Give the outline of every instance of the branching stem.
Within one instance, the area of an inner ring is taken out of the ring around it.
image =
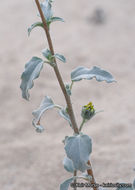
[[[73,110],[71,102],[70,97],[67,93],[66,89],[64,84],[60,73],[58,68],[57,63],[55,57],[54,58],[54,62],[56,65],[53,67],[60,86],[65,98],[67,104],[68,112],[73,128],[75,133],[79,134],[79,130],[76,122]],[[39,0],[35,0],[36,4],[42,20],[44,29],[45,31],[48,43],[48,44],[52,55],[56,54],[54,52],[54,50],[50,34],[48,28],[46,20],[43,13],[40,5]],[[90,170],[87,170],[88,174],[92,176],[92,183],[95,183],[94,175],[93,174],[92,169],[88,169]],[[88,165],[92,166],[91,165],[90,160],[89,162],[88,160]],[[97,190],[97,188],[93,188],[93,190]]]

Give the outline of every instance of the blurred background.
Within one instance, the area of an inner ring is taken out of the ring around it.
[[[66,83],[70,82],[70,72],[78,66],[82,65],[91,68],[95,65],[109,71],[116,79],[117,83],[108,84],[104,82],[100,83],[94,80],[88,81],[84,80],[76,83],[73,87],[72,98],[73,105],[79,126],[81,119],[80,113],[82,106],[92,101],[96,110],[104,110],[104,112],[98,114],[89,122],[84,127],[83,132],[89,135],[93,141],[93,151],[91,158],[94,173],[97,183],[118,182],[122,182],[131,183],[135,176],[133,169],[135,166],[135,153],[134,149],[135,141],[135,112],[135,26],[135,1],[131,0],[75,0],[71,1],[63,0],[55,0],[53,5],[54,15],[64,18],[65,23],[56,22],[51,25],[51,34],[54,45],[55,52],[62,54],[68,59],[66,64],[58,62],[59,68]],[[62,141],[66,135],[72,135],[72,131],[67,122],[57,114],[57,110],[49,110],[42,119],[42,123],[45,128],[44,133],[40,134],[36,133],[32,125],[32,111],[37,108],[45,95],[51,96],[55,103],[65,106],[65,102],[54,73],[51,67],[45,65],[39,78],[34,83],[34,87],[30,92],[30,101],[26,102],[21,96],[20,83],[20,78],[21,74],[24,70],[24,65],[34,56],[42,57],[41,50],[47,47],[47,41],[44,32],[41,28],[37,28],[32,31],[30,38],[28,38],[27,29],[33,23],[40,20],[37,16],[37,9],[34,0],[25,0],[21,1],[15,0],[3,0],[0,6],[0,42],[1,46],[0,55],[0,62],[1,66],[0,73],[0,162],[0,190],[46,190],[59,189],[59,184],[72,175],[69,175],[63,168],[62,162],[65,155],[64,148]]]

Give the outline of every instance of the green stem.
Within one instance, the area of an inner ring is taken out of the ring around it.
[[[72,89],[74,82],[72,80],[70,87],[70,91]]]
[[[79,131],[81,131],[84,124],[86,120],[83,118],[82,122],[80,126]]]

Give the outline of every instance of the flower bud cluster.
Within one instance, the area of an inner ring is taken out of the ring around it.
[[[95,114],[95,110],[93,105],[92,102],[89,102],[88,104],[82,107],[82,110],[81,115],[83,118],[84,119],[88,120],[92,118]]]

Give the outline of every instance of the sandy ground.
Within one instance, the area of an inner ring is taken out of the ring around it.
[[[135,107],[135,13],[135,1],[131,0],[75,0],[71,1],[63,0],[55,0],[54,7],[55,15],[63,17],[66,22],[52,24],[51,33],[54,46],[56,52],[64,54],[67,59],[67,64],[59,63],[59,67],[65,82],[70,82],[70,72],[76,67],[82,65],[90,68],[95,65],[105,69],[111,72],[118,82],[113,84],[101,83],[94,81],[83,81],[75,84],[73,88],[72,99],[75,114],[78,119],[78,125],[81,121],[80,113],[82,105],[87,104],[90,100],[94,103],[96,110],[105,110],[85,125],[83,132],[88,134],[93,139],[93,152],[91,156],[91,160],[97,183],[108,182],[132,182],[135,176],[133,169],[135,166],[135,153],[134,149],[135,143],[135,117],[134,113]],[[62,181],[71,176],[63,168],[62,161],[65,154],[62,141],[66,135],[72,135],[72,131],[67,122],[62,119],[55,110],[48,111],[42,121],[42,123],[45,127],[45,132],[41,134],[37,134],[31,124],[32,118],[31,112],[38,106],[45,95],[49,95],[56,103],[64,106],[65,102],[57,81],[51,67],[45,65],[42,71],[39,79],[35,81],[34,88],[30,91],[31,97],[29,103],[22,99],[20,88],[20,76],[24,69],[24,65],[33,55],[38,56],[42,56],[40,52],[47,44],[43,30],[38,28],[32,31],[30,39],[27,35],[27,27],[38,20],[36,7],[34,1],[30,0],[25,0],[21,1],[15,0],[3,0],[0,5],[0,42],[1,46],[0,55],[0,120],[1,125],[0,130],[0,190],[50,190],[59,189],[59,185]],[[90,20],[96,8],[101,8],[104,12],[106,18],[104,24],[95,24]]]

